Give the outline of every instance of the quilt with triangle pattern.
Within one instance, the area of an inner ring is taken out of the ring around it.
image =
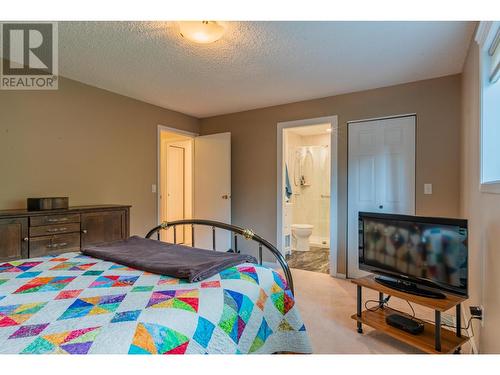
[[[232,354],[269,353],[283,352],[310,353],[311,348],[308,336],[292,295],[281,275],[267,267],[247,263],[229,268],[210,278],[196,283],[137,270],[115,263],[93,258],[77,253],[65,254],[0,263],[0,353],[42,354]]]

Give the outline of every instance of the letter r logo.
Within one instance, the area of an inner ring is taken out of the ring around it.
[[[53,75],[53,47],[53,25],[50,23],[4,23],[2,26],[2,33],[3,67],[2,71],[4,75]]]

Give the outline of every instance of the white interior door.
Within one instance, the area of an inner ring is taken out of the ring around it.
[[[359,270],[358,263],[358,213],[362,211],[414,215],[415,211],[415,116],[368,121],[349,124],[348,150],[348,277],[360,277],[368,273]]]
[[[195,145],[194,156],[194,218],[213,220],[231,224],[231,133],[221,133],[196,137],[194,141]],[[212,232],[210,227],[195,226],[195,246],[212,250]],[[227,251],[231,246],[231,235],[228,231],[218,229],[216,233],[216,249],[222,251]]]
[[[185,148],[172,145],[168,145],[167,152],[167,193],[166,216],[166,220],[169,222],[184,219],[185,217]],[[185,243],[184,232],[185,234],[184,226],[179,226],[175,228],[176,232],[176,243]],[[167,242],[174,242],[173,231],[170,230],[165,232],[167,233]]]

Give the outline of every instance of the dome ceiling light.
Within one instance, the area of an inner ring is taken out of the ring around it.
[[[207,44],[212,43],[220,39],[224,33],[225,30],[224,27],[215,21],[182,21],[177,23],[179,23],[180,35],[185,38],[193,42],[203,44]]]

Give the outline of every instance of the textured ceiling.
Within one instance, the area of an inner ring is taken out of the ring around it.
[[[226,32],[222,39],[209,45],[194,44],[180,37],[175,22],[60,22],[59,27],[59,61],[60,75],[147,102],[199,117],[204,117],[385,86],[457,73],[461,71],[474,26],[473,22],[224,22]]]

